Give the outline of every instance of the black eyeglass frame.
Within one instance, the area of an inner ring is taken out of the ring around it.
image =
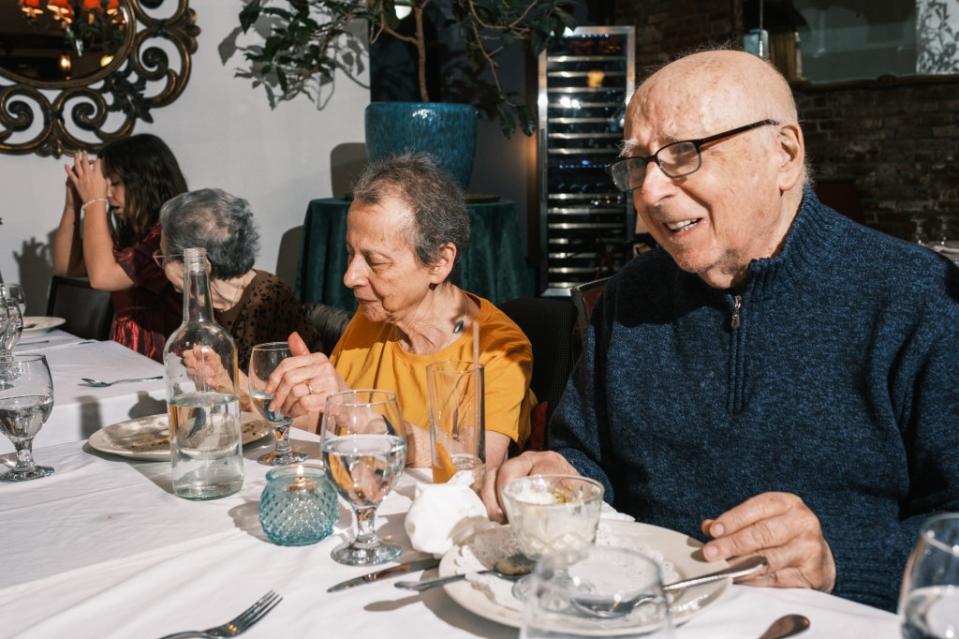
[[[655,161],[660,170],[668,177],[677,178],[692,174],[700,169],[702,165],[701,151],[703,146],[762,126],[779,125],[778,121],[771,119],[764,119],[723,132],[699,139],[685,140],[676,141],[665,145],[649,156],[633,156],[621,158],[606,167],[607,172],[612,179],[615,187],[622,192],[630,192],[642,187],[642,182],[634,187],[621,188],[617,183],[616,172],[618,166],[627,166],[627,163],[637,160],[641,160],[645,169],[651,161]],[[697,159],[694,169],[674,174],[667,170],[659,158],[659,154],[665,150],[680,144],[691,144],[696,152]]]

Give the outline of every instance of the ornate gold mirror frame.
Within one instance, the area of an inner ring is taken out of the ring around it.
[[[191,67],[191,55],[196,51],[199,29],[195,24],[195,12],[188,7],[189,0],[119,0],[119,8],[125,19],[123,40],[112,60],[97,72],[86,77],[59,81],[44,81],[26,77],[0,66],[0,152],[19,154],[35,153],[55,157],[81,149],[97,152],[106,142],[129,136],[138,120],[153,122],[151,110],[169,105],[182,93],[189,79]]]

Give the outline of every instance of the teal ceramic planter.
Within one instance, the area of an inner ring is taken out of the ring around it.
[[[477,111],[471,105],[451,103],[375,102],[367,106],[365,113],[365,128],[368,157],[371,162],[383,159],[391,155],[412,152],[424,152],[430,154],[439,165],[448,172],[466,189],[470,180],[475,152]]]

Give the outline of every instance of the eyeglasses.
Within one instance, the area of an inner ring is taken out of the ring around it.
[[[154,261],[161,269],[164,268],[166,262],[182,262],[183,258],[183,254],[175,254],[165,255],[159,248],[152,253],[152,257]]]
[[[702,165],[701,151],[704,146],[762,126],[779,124],[776,120],[766,119],[707,137],[693,140],[678,141],[663,146],[652,155],[623,158],[607,167],[607,171],[611,176],[616,188],[624,192],[632,191],[641,187],[645,177],[648,163],[654,161],[667,177],[678,178],[691,174],[698,170]]]

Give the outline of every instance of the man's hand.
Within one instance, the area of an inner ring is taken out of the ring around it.
[[[762,555],[768,559],[769,566],[763,574],[744,579],[743,583],[761,586],[808,588],[831,592],[835,584],[836,570],[833,555],[823,535],[818,518],[799,497],[791,493],[772,492],[756,495],[714,519],[707,519],[702,524],[702,532],[714,538],[703,548],[705,559],[712,561]]]
[[[497,468],[488,469],[485,477],[481,495],[491,520],[502,522],[506,520],[500,500],[500,495],[504,487],[513,479],[526,476],[548,474],[564,474],[579,475],[578,471],[563,457],[558,453],[550,451],[528,451],[517,457],[509,459]]]

